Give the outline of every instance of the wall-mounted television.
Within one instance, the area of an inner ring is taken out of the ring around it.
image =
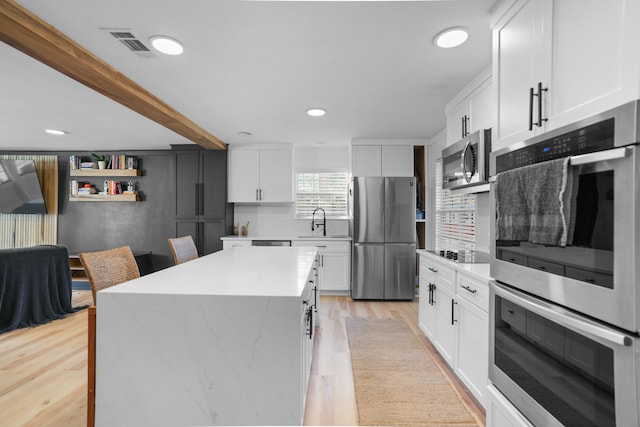
[[[41,187],[39,182],[34,160],[0,160],[0,213],[25,214],[47,214],[47,211]]]

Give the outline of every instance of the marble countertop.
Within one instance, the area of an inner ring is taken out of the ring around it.
[[[300,297],[303,291],[317,252],[317,248],[307,247],[238,247],[219,251],[192,261],[177,265],[98,292],[98,300],[101,294],[158,294],[248,296],[271,296]]]
[[[487,281],[492,280],[490,276],[490,263],[461,263],[450,260],[434,254],[423,249],[418,249],[416,252],[421,255],[426,256],[433,260],[450,266],[459,271],[461,271],[475,277],[480,280]]]
[[[351,236],[345,235],[332,235],[328,236],[316,235],[298,235],[278,234],[273,235],[250,235],[246,236],[230,235],[221,237],[221,240],[315,240],[327,240],[350,241],[352,240]]]

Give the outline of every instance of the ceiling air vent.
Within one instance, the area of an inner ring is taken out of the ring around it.
[[[154,56],[152,51],[142,42],[128,29],[117,29],[103,28],[102,30],[125,46],[127,49],[138,56],[145,57],[150,57]]]

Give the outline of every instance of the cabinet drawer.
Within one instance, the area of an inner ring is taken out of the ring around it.
[[[324,253],[333,252],[346,253],[350,253],[351,246],[350,242],[346,241],[342,241],[336,242],[337,241],[319,240],[308,240],[294,240],[292,243],[293,246],[306,246],[317,247],[320,251]]]
[[[421,269],[421,273],[433,276],[435,278],[439,278],[453,283],[455,279],[455,270],[451,267],[435,262],[428,258],[422,256]]]
[[[456,293],[460,296],[478,307],[485,312],[488,312],[489,308],[489,294],[488,283],[476,279],[468,276],[458,270],[457,281],[457,286]]]
[[[226,249],[234,247],[246,247],[251,246],[251,240],[245,239],[225,239],[227,240],[223,240],[223,250]]]

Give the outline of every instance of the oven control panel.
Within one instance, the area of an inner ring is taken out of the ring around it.
[[[496,158],[496,173],[498,173],[533,164],[580,154],[584,154],[608,149],[614,147],[614,118],[606,120],[542,141],[502,155]]]

